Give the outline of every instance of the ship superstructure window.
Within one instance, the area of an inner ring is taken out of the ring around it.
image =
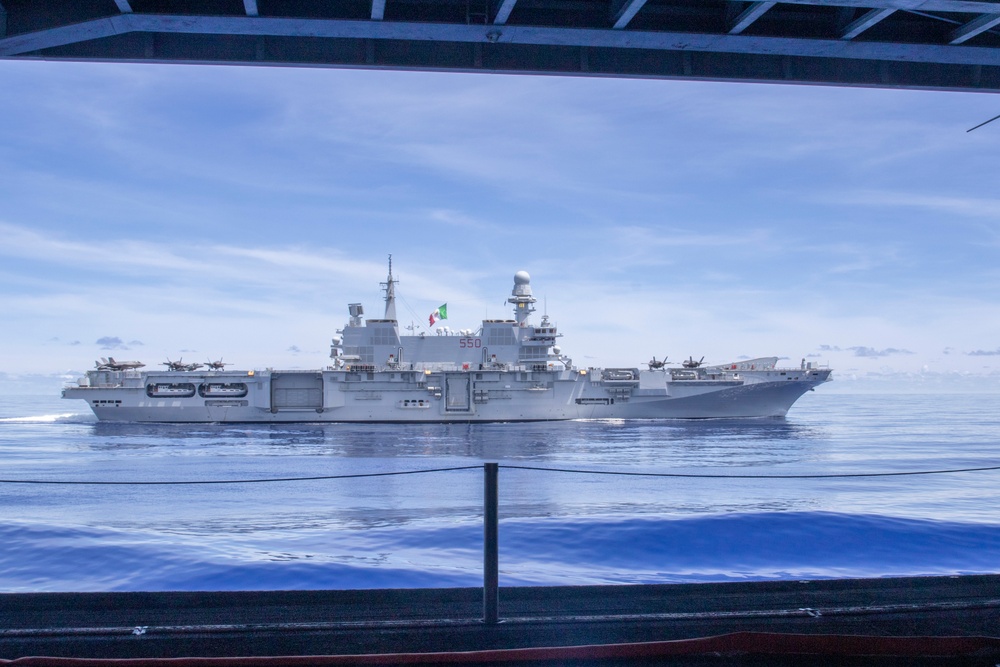
[[[498,328],[490,328],[488,332],[487,346],[515,345],[517,342],[513,329],[508,327]]]
[[[398,339],[392,328],[377,328],[372,333],[372,341],[373,345],[397,345]]]

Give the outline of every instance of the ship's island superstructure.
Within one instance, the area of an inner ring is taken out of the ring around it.
[[[395,282],[390,265],[385,291],[385,310],[382,319],[366,319],[361,303],[349,304],[350,321],[331,341],[331,365],[321,370],[227,370],[221,360],[199,371],[200,364],[169,363],[166,371],[143,371],[139,362],[102,361],[75,385],[64,388],[62,397],[85,400],[100,420],[132,422],[490,422],[590,419],[673,419],[783,417],[797,399],[817,385],[830,380],[831,370],[804,363],[798,368],[777,368],[777,356],[706,367],[692,359],[675,369],[653,359],[648,368],[577,368],[555,343],[561,335],[545,314],[537,325],[530,321],[535,310],[529,274],[517,271],[509,299],[515,319],[483,319],[481,329],[401,335],[395,308]]]

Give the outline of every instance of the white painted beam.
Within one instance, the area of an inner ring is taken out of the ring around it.
[[[386,0],[372,0],[371,20],[376,21],[382,21],[384,18]]]
[[[992,13],[983,15],[953,31],[950,36],[950,44],[955,45],[960,44],[986,31],[1000,23],[1000,13]]]
[[[129,0],[115,0],[115,3],[121,13],[129,14],[133,11],[130,5]]]
[[[729,34],[740,34],[748,27],[776,4],[776,2],[768,1],[764,2],[754,2],[741,13],[735,20],[729,30]]]
[[[889,8],[874,9],[866,13],[851,23],[845,28],[841,38],[847,40],[853,39],[863,32],[894,13],[897,10]]]
[[[247,16],[259,16],[259,13],[257,5],[257,0],[244,0],[244,4],[245,12]]]

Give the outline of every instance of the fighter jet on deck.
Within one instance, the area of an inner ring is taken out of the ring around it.
[[[182,359],[182,358],[176,361],[172,361],[168,358],[166,362],[162,362],[162,365],[167,366],[169,371],[194,371],[203,366],[203,364],[195,363],[185,364]]]
[[[113,357],[105,358],[101,357],[100,360],[95,362],[96,370],[118,371],[136,369],[146,366],[146,365],[138,361],[116,361]]]

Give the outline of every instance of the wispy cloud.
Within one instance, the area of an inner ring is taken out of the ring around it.
[[[829,274],[854,274],[867,272],[884,267],[900,264],[901,255],[898,249],[894,245],[880,243],[876,245],[841,241],[813,248],[814,252],[821,253],[831,261],[825,262],[825,272]]]
[[[95,343],[103,350],[127,350],[129,349],[121,338],[114,336],[105,336],[98,339]]]
[[[10,325],[0,329],[0,348],[19,351],[12,363],[60,368],[100,353],[99,338],[116,339],[140,355],[160,357],[196,349],[240,363],[324,364],[326,353],[311,350],[344,323],[344,303],[362,300],[377,315],[387,253],[393,253],[400,318],[418,323],[445,301],[458,327],[475,327],[482,316],[507,316],[511,274],[529,270],[539,305],[559,321],[568,353],[612,365],[641,364],[654,353],[724,361],[743,356],[816,354],[843,367],[913,369],[935,362],[982,371],[1000,326],[999,201],[993,193],[1000,132],[968,138],[961,132],[994,104],[987,98],[917,92],[656,81],[328,70],[9,62],[0,65],[0,202],[0,308]]]
[[[854,206],[867,206],[898,209],[924,209],[952,215],[989,219],[1000,221],[1000,198],[960,196],[950,196],[913,191],[894,191],[865,189],[838,193],[823,199],[831,203]]]
[[[824,344],[819,346],[819,352],[852,352],[854,356],[859,357],[876,358],[887,357],[897,355],[911,355],[915,353],[906,349],[892,348],[887,348],[879,349],[868,346],[854,346],[842,348],[838,346]]]
[[[871,357],[875,358],[886,357],[896,355],[911,355],[915,353],[906,349],[888,348],[880,349],[864,346],[856,346],[847,349],[854,352],[855,356],[862,357]]]
[[[82,270],[92,267],[107,270],[127,271],[131,273],[154,269],[182,273],[197,272],[204,268],[204,264],[184,257],[172,250],[158,244],[132,239],[108,239],[101,242],[70,240],[57,234],[43,234],[24,227],[0,222],[0,256],[34,260],[41,263],[74,266]]]
[[[499,226],[485,221],[479,218],[464,212],[452,209],[433,209],[426,212],[425,215],[429,220],[450,226],[473,229],[483,231],[495,231],[499,229]]]

